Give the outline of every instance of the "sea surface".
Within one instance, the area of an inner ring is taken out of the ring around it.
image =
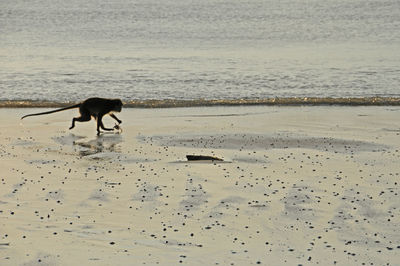
[[[312,97],[316,99],[385,97],[392,99],[400,99],[400,0],[151,0],[1,0],[0,5],[0,101],[46,102],[65,103],[79,101],[92,96],[120,98],[127,102],[148,102],[152,100],[174,102],[184,101],[200,103],[205,102],[256,101],[275,98],[305,98]]]

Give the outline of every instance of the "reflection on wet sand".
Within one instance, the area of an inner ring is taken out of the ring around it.
[[[67,135],[53,138],[54,141],[64,146],[69,146],[74,148],[74,153],[76,153],[82,157],[92,156],[104,153],[120,153],[120,143],[124,140],[120,134],[104,134],[96,137],[92,139],[86,137],[73,134],[69,134]]]
[[[122,136],[118,134],[118,135],[113,134],[111,135],[102,135],[98,136],[94,139],[87,141],[83,141],[81,140],[72,142],[74,146],[76,146],[80,147],[79,151],[79,155],[84,157],[98,154],[102,153],[106,153],[110,152],[115,153],[115,152],[119,153],[120,151],[119,145],[122,141]]]

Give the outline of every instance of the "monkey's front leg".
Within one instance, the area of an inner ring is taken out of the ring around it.
[[[111,114],[110,116],[115,119],[118,123],[119,124],[121,124],[123,122],[117,118],[114,114]]]
[[[99,116],[97,119],[97,135],[100,135],[101,131],[100,133],[100,128],[107,131],[111,131],[114,129],[112,128],[105,128],[103,124],[102,119],[103,116]]]

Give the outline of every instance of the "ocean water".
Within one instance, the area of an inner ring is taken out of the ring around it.
[[[10,100],[68,102],[77,101],[94,96],[120,98],[127,102],[132,101],[164,100],[173,101],[191,100],[196,101],[285,98],[309,97],[330,98],[400,97],[400,0],[190,0],[67,0],[2,0],[0,4],[0,102]]]

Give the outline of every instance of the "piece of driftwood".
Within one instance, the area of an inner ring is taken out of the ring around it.
[[[223,159],[216,157],[212,156],[200,155],[186,155],[187,160],[190,161],[208,160],[215,161],[223,161]]]

